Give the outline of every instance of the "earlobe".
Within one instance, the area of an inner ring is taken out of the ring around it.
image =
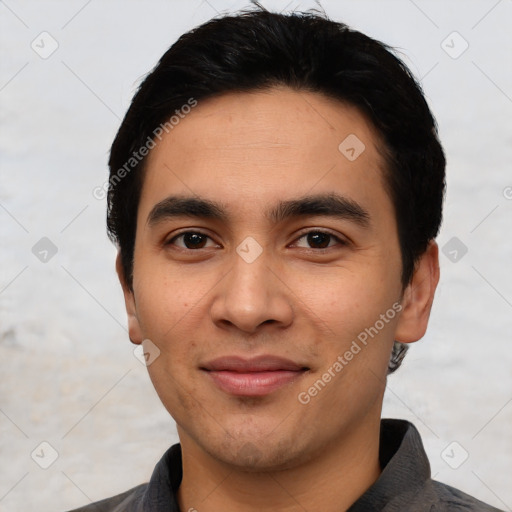
[[[404,343],[408,343],[417,341],[423,337],[426,331],[433,301],[440,274],[439,268],[438,249],[437,243],[432,240],[416,264],[414,273],[411,281],[405,289],[402,304],[403,309],[397,325],[395,333],[395,340]]]
[[[130,341],[135,344],[140,344],[144,338],[143,337],[137,315],[136,305],[133,290],[127,283],[122,263],[121,254],[119,250],[116,259],[116,270],[123,292],[128,322],[128,329]]]

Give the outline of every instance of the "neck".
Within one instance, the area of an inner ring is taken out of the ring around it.
[[[277,471],[245,472],[236,467],[228,465],[204,452],[186,433],[180,432],[183,462],[183,478],[178,491],[178,503],[182,511],[219,512],[219,510],[243,512],[254,512],[258,510],[279,510],[285,512],[302,512],[306,510],[321,510],[325,512],[347,510],[380,476],[379,451],[380,413],[379,416],[356,427],[320,450],[310,459],[289,469]]]

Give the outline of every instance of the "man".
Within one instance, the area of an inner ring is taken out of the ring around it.
[[[435,239],[441,224],[445,161],[434,121],[420,89],[404,64],[384,45],[339,23],[311,14],[283,15],[257,11],[212,20],[182,37],[169,49],[138,90],[114,141],[109,162],[108,230],[119,249],[116,267],[124,291],[131,342],[142,345],[151,379],[165,407],[176,421],[180,443],[170,448],[156,467],[149,483],[79,510],[130,511],[414,511],[497,510],[462,492],[433,480],[419,434],[411,422],[380,419],[387,375],[399,367],[408,344],[424,336],[439,276],[438,251]]]

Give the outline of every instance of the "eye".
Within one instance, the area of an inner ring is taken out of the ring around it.
[[[316,230],[312,230],[308,232],[301,235],[297,240],[306,239],[306,243],[310,246],[306,248],[319,249],[324,249],[334,246],[329,244],[333,241],[335,241],[341,246],[347,245],[347,243],[336,236],[328,232]],[[297,242],[294,243],[297,245]]]
[[[168,241],[165,245],[175,245],[183,249],[187,249],[192,250],[197,249],[201,249],[206,247],[207,240],[211,238],[207,235],[203,233],[194,231],[188,231],[179,234]],[[182,244],[176,244],[175,241],[182,239]]]
[[[302,234],[293,245],[301,247],[298,241],[305,239],[308,246],[301,245],[302,247],[312,249],[326,249],[338,245],[344,246],[349,244],[343,240],[331,233],[326,231],[316,230],[312,230]],[[196,250],[216,246],[212,239],[204,233],[196,231],[187,231],[179,234],[170,239],[165,245],[174,245],[182,249],[189,250]],[[212,245],[207,246],[208,240],[212,241]],[[176,243],[179,239],[181,243]]]

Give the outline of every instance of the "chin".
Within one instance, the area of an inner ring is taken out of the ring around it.
[[[235,467],[241,471],[249,472],[278,471],[291,468],[303,462],[307,457],[307,448],[292,441],[291,436],[284,438],[271,440],[248,435],[243,435],[244,439],[230,437],[215,446],[203,446],[204,450],[214,458],[230,466]]]

